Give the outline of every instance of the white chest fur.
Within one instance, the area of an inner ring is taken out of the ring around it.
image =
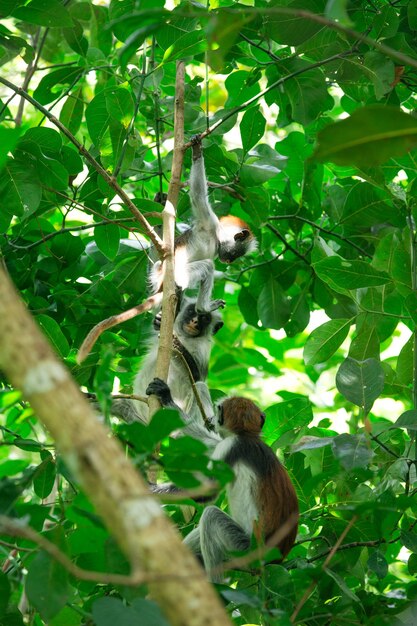
[[[231,516],[236,520],[249,535],[253,532],[253,522],[259,518],[259,512],[257,504],[257,499],[258,479],[252,469],[241,460],[232,467],[235,474],[235,480],[227,486],[227,492],[228,502]],[[228,453],[234,445],[237,445],[237,436],[228,436],[221,441],[216,447],[212,455],[213,460],[224,460]]]

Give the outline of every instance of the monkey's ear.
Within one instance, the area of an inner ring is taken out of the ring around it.
[[[260,414],[261,426],[261,430],[264,425],[265,421],[265,413],[261,412]]]
[[[250,235],[250,231],[247,229],[242,229],[242,230],[235,234],[234,236],[234,240],[237,241],[243,241],[247,239]]]
[[[214,325],[212,333],[214,335],[224,326],[224,322],[223,321],[219,321]]]
[[[224,415],[223,404],[220,404],[218,407],[218,425],[222,426],[224,423]]]

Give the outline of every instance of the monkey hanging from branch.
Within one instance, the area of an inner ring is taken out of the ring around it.
[[[211,439],[212,459],[225,461],[234,470],[235,478],[227,487],[227,498],[230,515],[215,506],[206,507],[196,528],[187,535],[184,541],[193,552],[201,556],[210,580],[219,583],[222,578],[222,565],[227,555],[235,551],[245,551],[250,547],[252,533],[264,540],[269,547],[278,547],[283,558],[288,554],[296,539],[299,510],[296,492],[287,472],[274,453],[259,437],[266,416],[252,401],[241,397],[230,397],[220,403],[212,424],[214,432],[207,431],[206,440]],[[168,385],[159,379],[154,379],[145,392],[156,395],[164,407],[180,408],[174,402]],[[152,491],[161,494],[180,491],[171,483],[151,486]]]
[[[190,194],[193,217],[193,225],[185,232],[175,239],[175,254],[174,259],[176,284],[183,289],[199,287],[196,308],[198,313],[207,313],[225,305],[223,300],[211,300],[214,277],[214,261],[217,257],[222,263],[230,263],[254,250],[257,244],[255,238],[248,225],[240,218],[230,215],[218,218],[209,204],[201,138],[198,134],[192,140],[192,165],[190,175]],[[162,264],[159,260],[150,271],[150,281],[152,288],[152,295],[144,302],[129,310],[106,319],[95,326],[86,337],[79,350],[77,359],[80,364],[88,355],[101,333],[120,323],[159,306],[162,299],[162,287],[163,283]]]

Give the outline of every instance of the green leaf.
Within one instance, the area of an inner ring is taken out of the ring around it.
[[[375,550],[370,556],[367,564],[368,568],[372,571],[377,575],[378,579],[383,579],[388,573],[388,563],[381,551]]]
[[[85,113],[88,129],[92,139],[98,148],[100,146],[110,121],[110,115],[108,111],[105,93],[101,92],[88,104]]]
[[[56,100],[61,94],[63,92],[66,85],[74,85],[82,75],[84,68],[76,66],[61,68],[51,72],[42,78],[39,84],[34,91],[34,98],[44,105]]]
[[[107,110],[112,119],[120,122],[126,130],[127,129],[134,115],[134,104],[132,96],[129,90],[125,87],[121,86],[122,87],[116,87],[105,92]]]
[[[390,278],[385,272],[381,272],[373,268],[370,264],[363,261],[352,261],[344,259],[338,256],[332,256],[312,264],[314,269],[318,277],[331,287],[337,290],[353,290],[365,287],[369,287],[383,285],[390,282]]]
[[[8,605],[9,600],[11,593],[11,587],[8,578],[4,572],[0,572],[0,619],[6,610]]]
[[[110,260],[114,260],[118,254],[120,242],[120,229],[118,225],[109,223],[108,225],[96,227],[94,230],[94,239],[101,252]]]
[[[225,81],[225,86],[228,93],[228,99],[226,103],[227,108],[232,108],[240,105],[259,93],[260,88],[258,82],[250,83],[250,76],[249,72],[242,70],[238,70],[228,75]]]
[[[169,624],[163,615],[158,605],[153,601],[149,599],[137,598],[132,603],[132,608],[140,615],[140,619],[143,624],[147,626],[169,626]]]
[[[31,0],[26,6],[18,8],[12,13],[14,17],[20,20],[41,26],[62,28],[72,26],[72,20],[67,10],[59,0]]]
[[[284,326],[288,320],[291,312],[289,300],[278,282],[271,275],[266,282],[258,298],[258,314],[264,328],[273,328],[278,329]]]
[[[337,22],[346,27],[351,27],[352,23],[348,15],[347,8],[350,0],[327,0],[325,11],[325,16],[329,19]]]
[[[330,124],[318,133],[318,145],[313,156],[320,161],[331,161],[339,165],[355,165],[359,167],[367,167],[381,164],[393,157],[405,154],[417,144],[417,119],[403,112],[399,107],[372,105],[355,110],[349,118]]]
[[[81,88],[68,95],[61,110],[59,119],[74,136],[77,133],[81,125],[84,108],[84,104],[82,96],[82,90]]]
[[[296,46],[308,40],[319,31],[325,28],[323,25],[318,24],[313,21],[297,15],[283,15],[278,12],[277,15],[271,14],[265,17],[267,35],[269,36],[280,45],[286,44],[292,46]],[[298,10],[303,9],[318,14],[323,13],[323,3],[319,0],[294,0],[286,5],[288,8]],[[283,5],[279,2],[275,0],[274,5],[278,7]]]
[[[349,401],[364,409],[365,414],[368,414],[375,400],[382,392],[384,386],[385,374],[380,362],[375,359],[370,359],[360,362],[348,357],[342,364],[339,369],[336,376],[336,385],[338,390]]]
[[[414,349],[414,339],[412,335],[410,338],[402,348],[398,357],[397,362],[396,372],[397,378],[400,383],[404,385],[408,385],[412,384],[413,378]]]
[[[2,169],[7,160],[8,153],[13,151],[19,139],[21,133],[21,129],[17,128],[13,129],[0,127],[0,170]]]
[[[279,169],[268,163],[263,163],[259,160],[254,160],[250,163],[246,162],[242,167],[240,173],[240,182],[246,187],[250,187],[259,186],[273,178],[279,173]],[[251,162],[252,158],[250,158]]]
[[[206,51],[208,46],[207,39],[204,31],[196,30],[195,31],[186,33],[180,37],[170,46],[166,50],[163,57],[163,62],[172,61],[181,58],[181,59],[192,56],[195,56]]]
[[[40,203],[42,195],[42,191],[40,183],[33,168],[27,166],[16,160],[11,162],[9,161],[0,176],[0,190],[3,206],[3,211],[10,216],[14,215],[22,217],[29,217],[38,207]]]
[[[394,427],[401,428],[405,428],[409,430],[417,430],[417,412],[416,408],[411,410],[408,410],[401,414],[394,424]]]
[[[402,530],[400,536],[400,540],[403,546],[407,547],[406,548],[414,553],[417,553],[417,536],[414,532]]]
[[[152,601],[145,599],[135,599],[131,607],[125,605],[120,599],[111,597],[104,597],[95,601],[92,608],[92,613],[95,626],[125,626],[138,626],[138,622],[144,626],[168,626],[168,623],[162,614],[158,606]]]
[[[265,131],[265,126],[266,122],[258,107],[254,107],[247,110],[244,115],[240,123],[240,134],[244,151],[247,152],[259,142]]]
[[[331,570],[325,567],[325,573],[331,577],[336,583],[340,590],[351,600],[355,602],[360,603],[358,596],[350,589],[345,581],[342,576]]]
[[[58,323],[52,318],[44,314],[42,314],[35,317],[36,320],[43,332],[58,354],[62,357],[66,357],[69,352],[69,344]]]
[[[357,467],[366,467],[371,461],[373,456],[373,452],[368,445],[366,439],[363,435],[355,435],[343,434],[334,438],[332,444],[332,448],[335,456],[346,470],[349,471]]]
[[[34,492],[42,499],[46,498],[52,491],[56,476],[56,466],[53,458],[50,452],[46,451],[41,452],[42,463],[38,467],[34,479]]]
[[[335,319],[325,323],[313,331],[307,339],[304,349],[304,360],[307,365],[315,365],[327,361],[341,345],[347,336],[353,319]]]
[[[48,555],[41,551],[31,562],[28,571],[25,589],[29,601],[39,612],[45,621],[49,621],[53,617],[60,611],[69,599],[69,594],[68,575],[65,569]]]

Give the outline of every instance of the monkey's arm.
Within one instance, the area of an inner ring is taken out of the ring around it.
[[[205,426],[194,398],[194,394],[190,393],[188,399],[186,400],[187,408],[190,412],[185,413],[173,400],[170,389],[166,383],[160,379],[154,378],[148,386],[146,390],[147,395],[156,395],[163,407],[177,409],[184,420],[185,426],[181,432],[197,439],[201,441],[210,448],[214,447],[219,443],[220,439],[219,435],[213,431],[209,431]],[[212,407],[208,389],[204,383],[198,382],[196,385],[205,410]]]
[[[192,138],[192,163],[190,175],[190,196],[195,219],[197,226],[201,226],[206,229],[209,228],[213,230],[213,235],[216,235],[219,220],[213,211],[208,200],[207,183],[202,148],[201,136],[197,135]]]

